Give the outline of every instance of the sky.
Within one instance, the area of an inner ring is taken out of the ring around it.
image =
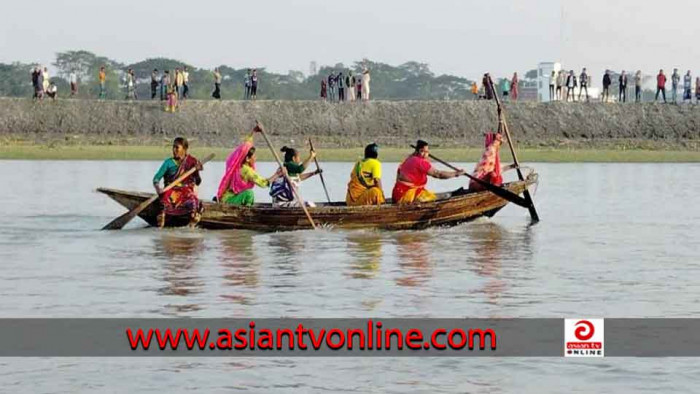
[[[488,71],[497,77],[534,69],[540,61],[561,61],[566,69],[586,67],[596,76],[606,69],[641,69],[650,75],[662,68],[700,69],[700,46],[694,45],[696,15],[700,15],[700,2],[693,0],[654,1],[640,0],[361,0],[345,1],[327,0],[183,1],[122,0],[109,2],[93,0],[4,0],[0,6],[3,21],[0,25],[0,62],[8,63],[13,61],[51,63],[59,51],[84,49],[128,64],[150,57],[168,57],[182,60],[199,67],[211,68],[223,64],[237,68],[262,67],[281,73],[296,69],[308,74],[310,61],[316,61],[320,65],[352,62],[364,58],[396,65],[412,60],[427,63],[436,74],[451,74],[474,79]],[[39,20],[55,22],[50,27]]]

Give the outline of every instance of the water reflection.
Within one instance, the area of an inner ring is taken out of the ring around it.
[[[198,275],[196,263],[203,250],[204,238],[199,234],[189,234],[176,230],[167,230],[161,232],[153,238],[155,244],[154,250],[157,257],[165,257],[163,265],[162,280],[165,285],[157,290],[158,295],[183,297],[191,301],[191,295],[201,293],[204,288],[204,283]],[[200,305],[194,303],[165,305],[166,312],[183,313],[203,309]]]
[[[272,287],[294,287],[290,280],[291,278],[300,276],[300,265],[304,260],[305,241],[310,238],[307,231],[295,231],[270,234],[268,241],[269,250],[274,257],[272,266],[273,274],[276,278],[273,282]]]
[[[230,288],[226,294],[221,295],[222,298],[232,302],[245,305],[249,305],[254,303],[250,289],[256,289],[260,284],[260,262],[254,251],[254,233],[246,231],[233,231],[220,238],[221,253],[220,260],[223,271],[224,285]]]
[[[433,267],[430,258],[430,250],[429,245],[433,236],[429,231],[410,231],[394,233],[392,235],[397,246],[397,253],[399,257],[399,266],[401,269],[402,276],[396,279],[396,283],[401,286],[417,287],[428,281],[433,275]]]
[[[349,252],[353,257],[348,275],[353,278],[360,279],[368,279],[376,277],[377,273],[379,272],[382,255],[382,245],[384,242],[383,238],[380,234],[372,232],[357,231],[357,232],[347,232],[347,245]]]
[[[486,295],[487,302],[491,304],[498,304],[501,297],[505,289],[506,284],[501,275],[504,253],[504,238],[508,238],[508,232],[504,228],[497,224],[492,222],[488,222],[472,227],[469,232],[470,241],[474,247],[473,254],[473,263],[469,268],[478,275],[487,278],[487,280],[483,287],[477,291]]]

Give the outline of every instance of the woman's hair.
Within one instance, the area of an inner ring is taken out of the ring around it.
[[[284,160],[284,162],[288,162],[293,161],[294,157],[298,154],[297,153],[296,149],[287,147],[288,146],[284,146],[281,148],[281,152],[285,153]]]
[[[255,154],[256,150],[256,148],[255,147],[251,147],[246,156],[246,159],[250,159]]]
[[[371,158],[376,159],[378,158],[378,145],[375,143],[370,143],[372,144],[367,145],[364,150],[364,155],[365,159]]]
[[[182,137],[178,137],[174,139],[173,144],[174,145],[178,145],[182,146],[185,150],[187,150],[189,146],[188,141],[186,138]]]
[[[429,145],[428,142],[427,142],[423,140],[417,140],[415,150],[416,153],[420,152],[421,149]]]

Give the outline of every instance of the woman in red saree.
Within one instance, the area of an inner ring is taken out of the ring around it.
[[[166,159],[163,163],[153,179],[154,188],[159,195],[164,209],[158,216],[158,227],[164,227],[167,216],[189,216],[189,224],[193,227],[200,221],[203,207],[197,195],[197,186],[202,182],[199,173],[202,169],[202,164],[194,157],[188,154],[188,142],[185,138],[179,137],[174,140],[172,149],[173,157]],[[162,192],[165,187],[192,168],[197,168],[197,170],[168,191]],[[160,186],[160,179],[164,179],[164,188]]]
[[[516,101],[518,97],[519,90],[518,89],[518,84],[519,82],[517,72],[515,72],[511,81],[511,89],[510,93],[511,99],[512,101]]]
[[[414,153],[404,160],[399,166],[397,173],[396,182],[392,192],[393,204],[410,204],[416,202],[428,202],[436,199],[436,195],[425,188],[428,176],[440,179],[449,179],[464,174],[465,170],[451,171],[441,171],[434,168],[428,159],[430,155],[428,143],[418,139]]]
[[[489,132],[491,133],[486,133],[485,144],[486,147],[481,159],[477,165],[472,175],[477,178],[497,186],[502,186],[503,180],[501,170],[499,153],[502,142],[502,134]],[[469,191],[483,191],[484,189],[482,185],[470,179]]]

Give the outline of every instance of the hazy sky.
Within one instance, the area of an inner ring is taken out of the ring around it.
[[[173,0],[164,1],[33,0],[3,0],[0,29],[0,62],[52,62],[57,51],[84,49],[127,63],[150,57],[170,57],[208,68],[223,64],[235,67],[264,66],[277,73],[293,69],[308,73],[310,60],[323,64],[347,63],[364,57],[396,65],[411,60],[429,63],[433,71],[474,78],[486,71],[502,76],[535,68],[539,61],[561,60],[566,68],[579,69],[585,65],[596,74],[604,69],[641,68],[647,73],[674,67],[700,69],[700,48],[694,39],[700,7],[698,0],[649,1],[639,0],[357,0],[350,1],[318,0],[193,1]]]

